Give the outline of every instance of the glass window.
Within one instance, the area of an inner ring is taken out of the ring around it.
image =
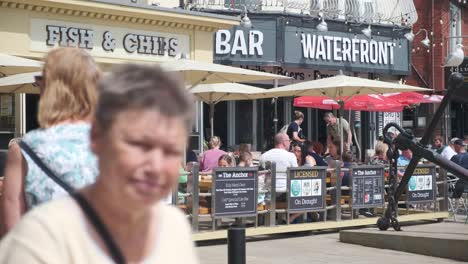
[[[235,140],[235,144],[238,145],[242,143],[253,144],[253,102],[250,100],[246,101],[236,101],[235,125],[235,131],[236,129],[235,136],[236,136]]]

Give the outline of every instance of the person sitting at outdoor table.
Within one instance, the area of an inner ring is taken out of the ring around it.
[[[290,147],[290,140],[287,134],[281,133],[277,133],[274,139],[275,147],[272,149],[262,154],[260,159],[260,163],[263,168],[266,168],[266,162],[275,162],[277,175],[276,176],[276,192],[281,193],[286,193],[286,181],[287,177],[286,172],[288,167],[297,167],[298,165],[296,157],[293,153],[289,152],[288,151]],[[285,198],[285,196],[282,197]]]
[[[169,74],[154,66],[123,65],[107,76],[99,84],[100,93],[91,130],[91,148],[98,158],[99,174],[95,183],[73,194],[40,206],[27,214],[22,220],[0,243],[0,263],[178,263],[182,264],[198,263],[191,237],[191,230],[185,217],[180,210],[162,202],[176,185],[179,174],[179,169],[193,120],[193,99],[182,84],[176,81]],[[167,138],[167,131],[171,131],[171,136]]]
[[[328,152],[325,156],[325,161],[326,159],[327,164],[333,166],[334,163],[332,161],[336,160],[340,160],[341,156],[340,145],[340,141],[336,140],[328,144]]]
[[[291,145],[291,150],[289,151],[295,155],[298,166],[304,166],[305,160],[305,158],[303,154],[303,150],[300,144],[301,143],[295,142],[294,141]]]
[[[218,166],[216,167],[235,167],[235,164],[234,159],[231,155],[227,154],[223,154],[225,155],[220,156],[218,160]]]
[[[241,143],[235,150],[233,153],[233,155],[235,159],[236,164],[239,164],[240,160],[240,155],[244,152],[250,152],[250,145],[245,143]]]
[[[346,168],[349,169],[352,165],[356,165],[353,161],[353,156],[352,152],[347,151],[342,154],[342,168]],[[350,174],[349,170],[347,171],[343,171],[341,176],[342,180],[342,186],[349,186],[349,182]]]
[[[321,143],[317,142],[313,143],[307,140],[304,144],[304,148],[305,148],[307,154],[306,159],[309,159],[308,164],[309,162],[310,166],[316,166],[314,165],[321,166],[328,166],[328,165],[322,157],[317,153],[321,153],[323,150],[323,146]],[[316,152],[316,150],[318,151],[320,152]]]
[[[240,152],[238,167],[251,167],[252,165],[252,155],[249,151],[245,151],[241,153]]]
[[[389,162],[388,161],[387,156],[388,146],[387,144],[382,142],[383,141],[378,141],[375,146],[374,151],[375,149],[375,155],[370,159],[369,164],[372,165],[388,165]]]
[[[221,156],[227,154],[224,150],[220,150],[221,145],[221,141],[219,137],[215,136],[213,136],[210,140],[209,145],[211,149],[204,152],[201,157],[200,162],[200,171],[209,171],[218,166],[218,161]]]
[[[412,157],[412,151],[409,149],[405,149],[405,151],[404,149],[399,157],[398,156],[397,162],[397,166],[407,166],[409,164]]]
[[[457,154],[453,148],[452,150],[452,147],[442,144],[444,143],[444,140],[442,136],[435,136],[433,140],[433,147],[437,153],[446,159],[449,160],[455,155]]]
[[[457,139],[459,140],[454,141],[453,145],[457,154],[452,157],[451,161],[456,163],[462,167],[466,169],[468,169],[468,154],[466,151],[466,145],[462,139]],[[458,199],[460,198],[468,185],[466,180],[462,179],[460,179],[456,182],[455,187],[455,189],[452,196],[453,198]]]

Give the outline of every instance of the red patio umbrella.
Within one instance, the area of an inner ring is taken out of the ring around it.
[[[344,109],[347,110],[361,111],[382,112],[401,112],[404,107],[404,105],[390,98],[379,95],[371,94],[366,95],[358,95],[351,97],[348,101],[347,97],[343,97],[344,101]],[[327,110],[339,109],[339,105],[337,101],[333,100],[326,96],[304,96],[295,98],[294,102],[294,106],[298,107],[315,108]]]
[[[443,100],[443,96],[437,95],[426,95],[421,93],[415,92],[402,92],[400,93],[395,93],[385,94],[382,96],[389,98],[390,98],[402,104],[407,105],[413,104],[428,103],[439,103]]]

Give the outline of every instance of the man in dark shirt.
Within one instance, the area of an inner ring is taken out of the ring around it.
[[[468,169],[468,154],[466,151],[466,145],[462,139],[457,139],[453,144],[455,151],[457,154],[452,157],[451,161],[456,163],[466,169]],[[467,184],[464,180],[460,179],[456,182],[454,193],[453,194],[453,198],[460,198],[463,193],[465,188]]]
[[[294,121],[290,123],[290,124],[287,129],[287,132],[286,132],[291,140],[299,143],[303,143],[305,140],[303,134],[302,128],[299,126],[303,123],[304,117],[303,113],[299,111],[295,111]]]

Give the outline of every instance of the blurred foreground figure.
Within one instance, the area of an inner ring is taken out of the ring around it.
[[[181,263],[186,264],[197,263],[188,223],[181,211],[162,202],[174,187],[178,180],[180,164],[184,154],[187,137],[192,121],[192,99],[183,87],[159,68],[147,66],[126,65],[119,68],[113,73],[102,80],[99,85],[100,94],[96,112],[91,131],[91,148],[98,158],[99,174],[95,183],[68,197],[42,205],[28,213],[22,220],[4,239],[0,244],[0,263]]]
[[[4,192],[2,198],[2,213],[3,233],[7,232],[17,224],[24,213],[40,204],[57,198],[66,195],[67,191],[41,169],[41,164],[48,167],[62,181],[72,189],[81,188],[94,182],[97,175],[97,163],[95,157],[90,150],[89,138],[90,132],[90,123],[97,101],[97,83],[100,77],[101,73],[92,57],[86,51],[75,48],[57,48],[47,54],[41,77],[36,75],[36,80],[40,88],[40,97],[38,109],[38,119],[40,128],[29,132],[19,141],[12,143],[9,149],[7,163],[5,171]],[[39,162],[33,160],[31,154],[24,151],[24,145],[29,148],[32,153],[38,157]]]

